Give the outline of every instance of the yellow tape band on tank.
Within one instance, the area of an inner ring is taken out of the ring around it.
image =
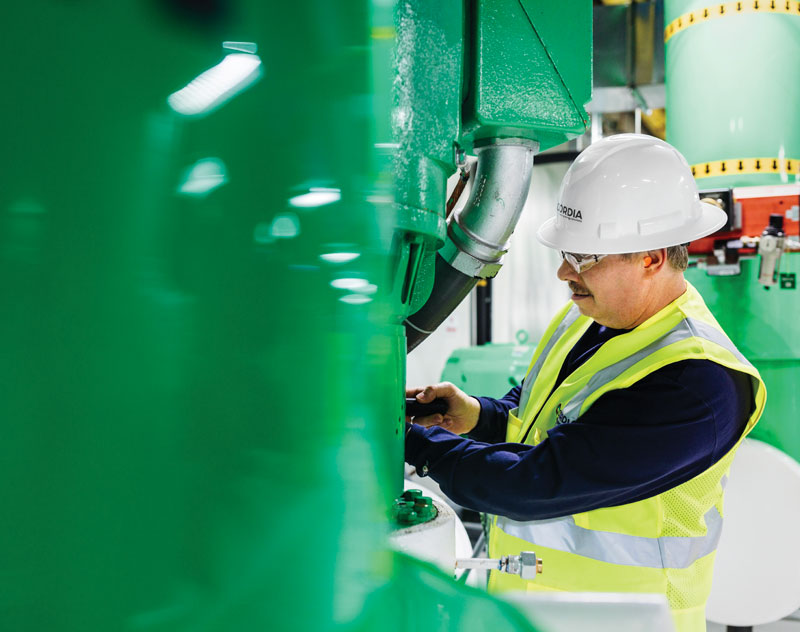
[[[746,158],[742,159],[729,159],[696,164],[691,166],[692,173],[696,179],[707,177],[713,177],[731,175],[765,173],[782,173],[800,175],[800,159],[772,158]]]
[[[692,26],[713,19],[744,13],[751,13],[755,12],[788,14],[800,16],[800,0],[747,0],[717,4],[704,8],[685,13],[668,24],[664,32],[664,41],[666,42],[674,35]]]

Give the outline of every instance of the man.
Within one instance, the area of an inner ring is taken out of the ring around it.
[[[407,426],[406,459],[420,474],[429,474],[456,503],[494,515],[488,543],[491,558],[532,549],[546,561],[544,573],[534,583],[493,571],[489,587],[493,592],[511,589],[662,593],[667,597],[679,632],[705,630],[704,610],[711,584],[714,555],[721,530],[723,487],[735,450],[763,412],[766,394],[759,374],[729,341],[695,289],[682,276],[688,260],[686,243],[716,231],[726,220],[720,208],[701,202],[687,162],[671,145],[652,137],[625,133],[595,142],[572,163],[561,185],[556,215],[541,226],[537,236],[544,245],[561,250],[563,260],[557,274],[572,290],[571,300],[555,317],[540,340],[524,383],[499,400],[471,397],[447,383],[407,391],[423,403],[442,397],[449,403],[446,414],[417,418]]]

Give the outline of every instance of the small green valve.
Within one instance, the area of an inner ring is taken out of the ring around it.
[[[411,489],[404,492],[400,497],[396,499],[392,508],[391,517],[393,522],[401,528],[425,523],[431,521],[437,517],[438,512],[431,498],[423,495],[421,490]]]

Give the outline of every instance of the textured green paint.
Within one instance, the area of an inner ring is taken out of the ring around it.
[[[480,346],[468,347],[457,349],[451,354],[446,363],[441,376],[442,380],[452,382],[467,392],[477,396],[502,397],[513,387],[521,384],[530,364],[531,359],[536,345],[528,344],[521,345],[511,344],[487,344]]]
[[[392,209],[391,190],[376,142],[381,98],[371,99],[378,55],[372,58],[372,26],[385,25],[385,2],[372,15],[367,2],[208,2],[190,13],[185,2],[160,0],[89,3],[37,0],[5,9],[4,94],[0,107],[3,143],[0,197],[1,326],[0,397],[3,437],[0,447],[0,618],[3,630],[68,632],[286,630],[411,631],[427,625],[440,630],[531,630],[516,610],[456,583],[435,569],[387,550],[388,510],[401,478],[404,338],[390,294]],[[256,42],[264,70],[263,79],[208,116],[188,119],[168,110],[166,97],[221,60],[223,40]],[[190,166],[223,165],[226,179],[204,195],[179,192]],[[287,201],[313,187],[339,188],[341,200],[322,206],[295,209]],[[334,288],[332,280],[362,278],[363,292]],[[350,263],[326,262],[319,257],[334,252],[358,253]]]
[[[395,137],[399,145],[395,165],[398,215],[393,247],[398,261],[396,279],[413,279],[407,299],[396,301],[401,319],[419,309],[429,297],[433,284],[434,255],[444,242],[446,227],[444,221],[447,177],[455,171],[454,146],[459,137],[463,47],[463,9],[461,1],[430,2],[426,0],[399,0],[396,11],[397,32],[396,59],[398,70],[394,84],[394,107],[392,113]]]
[[[592,97],[593,53],[592,49],[593,15],[592,3],[587,0],[564,0],[556,3],[537,0],[519,0],[553,64],[563,81],[564,86],[578,110],[582,114],[581,106],[588,104]]]
[[[590,96],[591,76],[591,2],[548,3],[543,0],[529,0],[522,4],[517,0],[477,0],[471,17],[474,24],[474,38],[471,51],[471,76],[465,108],[464,136],[470,140],[495,136],[517,136],[539,141],[541,151],[585,132],[589,118],[583,106]],[[569,35],[565,37],[566,25],[570,25]],[[553,46],[553,54],[545,46]],[[542,32],[537,31],[541,22]]]
[[[753,437],[771,444],[800,462],[800,426],[797,422],[797,412],[800,408],[797,380],[800,375],[800,336],[798,332],[797,316],[800,311],[800,289],[783,289],[777,286],[767,290],[757,282],[759,263],[757,258],[741,260],[742,273],[736,276],[724,277],[708,276],[704,269],[690,268],[685,275],[699,291],[725,331],[740,350],[760,371],[767,387],[767,404],[764,415],[752,433]],[[781,260],[781,273],[800,275],[800,254],[784,254]]]
[[[742,158],[779,158],[800,159],[800,119],[797,115],[797,105],[800,101],[800,84],[797,80],[796,64],[800,56],[800,15],[776,13],[744,13],[711,19],[688,28],[672,36],[666,44],[666,88],[667,140],[680,150],[690,164]],[[722,176],[697,179],[701,189],[783,183],[800,181],[800,176],[780,173]],[[706,0],[665,0],[665,25],[686,12],[712,6]]]
[[[585,0],[554,4],[538,0],[501,0],[475,2],[402,0],[397,5],[397,46],[395,57],[400,73],[395,81],[392,120],[399,147],[396,163],[397,185],[397,212],[392,248],[396,281],[391,300],[401,320],[424,305],[433,287],[435,254],[445,237],[444,209],[447,177],[455,171],[454,145],[470,150],[475,139],[498,136],[531,138],[540,142],[540,151],[584,133],[589,119],[583,106],[591,97],[591,4]],[[410,296],[403,296],[402,286],[410,286]],[[563,37],[564,27],[570,24],[570,37]]]

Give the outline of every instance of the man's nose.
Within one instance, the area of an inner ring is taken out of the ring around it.
[[[562,260],[561,264],[557,271],[557,278],[562,281],[576,281],[580,278],[572,267],[566,260]]]

